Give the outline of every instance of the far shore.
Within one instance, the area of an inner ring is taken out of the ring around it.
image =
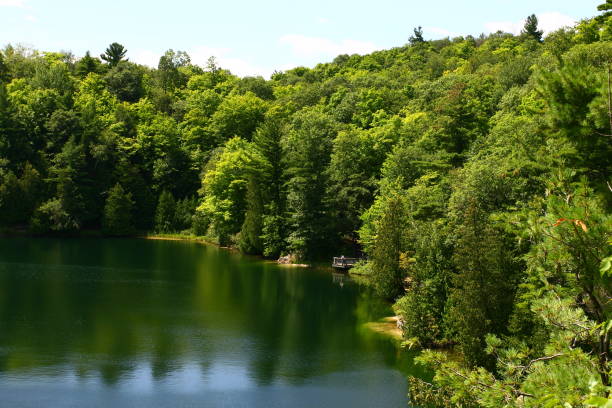
[[[137,231],[135,234],[126,236],[113,236],[107,235],[99,230],[84,230],[72,232],[58,233],[49,233],[41,234],[33,233],[25,228],[12,228],[0,230],[0,238],[22,237],[43,238],[130,238],[152,240],[175,241],[186,241],[195,242],[207,245],[211,245],[222,249],[239,252],[236,247],[226,246],[222,246],[202,236],[175,234],[162,234],[148,233],[144,231]],[[291,268],[326,267],[323,263],[306,264],[302,263],[287,263],[279,262],[274,259],[266,258],[260,255],[251,255],[267,262],[273,262],[280,266]]]

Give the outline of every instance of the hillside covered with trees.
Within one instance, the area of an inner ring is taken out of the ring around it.
[[[411,399],[421,406],[475,407],[610,406],[610,389],[612,183],[612,0],[607,0],[596,17],[544,37],[532,15],[520,36],[503,33],[427,41],[419,27],[405,46],[364,55],[340,55],[331,63],[275,73],[269,81],[259,77],[238,78],[211,59],[206,67],[194,66],[185,52],[168,50],[154,69],[132,63],[125,47],[115,42],[98,58],[87,54],[78,60],[70,53],[39,52],[11,45],[0,51],[0,226],[7,230],[24,229],[37,234],[70,233],[94,229],[116,237],[146,231],[200,235],[216,243],[272,258],[288,254],[307,260],[325,259],[338,251],[364,252],[368,260],[356,268],[382,297],[390,299],[402,321],[406,347],[437,349],[453,346],[458,355],[426,350],[419,360],[437,372],[431,383],[411,378]]]

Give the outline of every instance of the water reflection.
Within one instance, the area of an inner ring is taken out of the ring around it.
[[[277,401],[281,393],[299,407],[301,392],[316,390],[318,401],[350,397],[355,404],[376,401],[383,389],[393,397],[391,403],[406,403],[405,381],[401,372],[414,371],[410,356],[400,354],[389,341],[362,328],[362,323],[380,318],[389,312],[387,305],[372,298],[342,277],[331,276],[328,272],[281,267],[215,248],[192,243],[136,240],[54,240],[0,239],[0,389],[6,396],[20,388],[49,391],[62,389],[76,396],[85,391],[99,402],[118,391],[125,402],[126,393],[155,396],[155,405],[163,406],[164,395],[207,392],[205,401],[214,401],[214,392],[248,392],[251,403],[270,392]]]

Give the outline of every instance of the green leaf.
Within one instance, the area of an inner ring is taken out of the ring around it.
[[[612,407],[612,399],[608,399],[600,396],[592,396],[587,400],[585,402],[589,407],[608,408]]]
[[[612,257],[608,257],[603,259],[600,270],[602,276],[604,276],[608,275],[612,273]]]

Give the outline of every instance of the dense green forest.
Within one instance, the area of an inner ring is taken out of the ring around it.
[[[297,259],[322,259],[340,251],[366,254],[367,261],[355,268],[380,295],[393,300],[404,329],[405,346],[435,350],[453,346],[454,354],[425,350],[418,361],[436,371],[432,382],[410,378],[411,401],[422,406],[469,407],[612,406],[610,381],[612,180],[612,0],[607,0],[596,17],[544,37],[534,16],[530,17],[521,36],[504,33],[427,41],[418,27],[405,46],[366,55],[339,55],[333,62],[274,73],[269,81],[259,77],[239,78],[210,60],[206,67],[195,66],[185,52],[168,50],[154,69],[129,62],[125,46],[113,42],[99,58],[87,54],[78,60],[70,53],[39,52],[10,44],[0,52],[0,226],[8,231],[23,230],[43,234],[96,230],[112,236],[147,231],[195,235],[269,257],[290,254]]]

